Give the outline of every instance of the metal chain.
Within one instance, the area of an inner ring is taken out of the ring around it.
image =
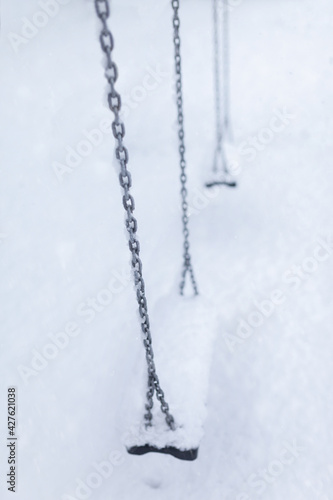
[[[230,108],[230,63],[229,59],[230,55],[229,40],[229,19],[228,0],[222,0],[223,8],[222,10],[223,14],[223,73],[224,95],[224,134],[231,137]]]
[[[130,173],[127,168],[128,160],[128,151],[124,145],[125,127],[120,117],[121,97],[115,89],[115,84],[118,74],[117,67],[112,59],[112,52],[114,44],[112,35],[108,27],[107,22],[110,12],[108,0],[95,0],[96,13],[102,24],[100,35],[100,44],[106,58],[105,76],[109,84],[108,104],[114,115],[114,120],[112,124],[112,131],[116,141],[115,153],[120,165],[119,181],[123,192],[123,205],[126,212],[126,219],[125,223],[129,238],[129,247],[132,258],[131,264],[133,269],[137,300],[141,319],[141,325],[148,369],[148,381],[147,402],[145,406],[147,412],[144,416],[147,427],[152,425],[153,414],[152,413],[154,391],[159,402],[166,421],[170,429],[175,429],[175,421],[169,410],[169,406],[166,401],[156,371],[149,320],[147,301],[145,293],[145,285],[142,272],[142,263],[140,257],[140,247],[137,235],[137,221],[133,214],[135,206],[133,197],[130,193],[130,188],[132,184]]]
[[[183,100],[182,89],[182,78],[179,29],[180,27],[180,21],[178,13],[179,7],[179,0],[172,0],[171,3],[173,10],[173,25],[174,31],[173,35],[175,68],[176,78],[176,96],[177,110],[178,130],[180,163],[181,175],[180,173],[181,188],[181,197],[182,215],[183,233],[184,239],[183,246],[184,252],[183,257],[184,259],[180,285],[180,294],[183,296],[187,272],[189,274],[195,296],[198,295],[198,289],[193,270],[190,253],[189,232],[188,224],[189,220],[188,213],[187,189],[186,185],[187,181],[185,153],[184,130]]]
[[[229,21],[227,0],[213,0],[214,45],[214,68],[215,90],[216,135],[216,146],[213,167],[214,172],[218,171],[219,158],[221,159],[222,167],[227,175],[229,172],[223,144],[223,139],[225,135],[231,135],[230,124],[229,87]],[[223,90],[223,109],[221,109],[222,105],[221,92],[221,74],[222,72]],[[223,59],[221,51],[221,42],[223,46]],[[219,40],[222,35],[222,41]]]
[[[221,86],[220,77],[220,58],[219,25],[218,18],[220,14],[218,7],[218,0],[213,0],[213,13],[214,35],[214,66],[215,88],[215,99],[216,125],[217,145],[218,149],[222,141],[223,131],[221,116],[221,99],[220,84]]]

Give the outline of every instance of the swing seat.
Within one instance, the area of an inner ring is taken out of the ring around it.
[[[215,152],[213,167],[212,179],[205,183],[205,187],[210,188],[217,186],[224,186],[233,188],[237,187],[237,183],[232,173],[235,173],[235,168],[238,169],[239,165],[239,161],[238,152],[234,145],[232,141],[226,137],[220,147]]]
[[[230,187],[237,187],[237,185],[236,181],[228,180],[216,180],[214,181],[208,182],[204,185],[208,188],[214,187],[216,186],[220,186],[224,185]]]
[[[237,187],[237,183],[230,173],[223,171],[219,170],[219,171],[212,174],[212,179],[205,183],[205,187],[210,188],[217,186],[225,186],[233,188]]]
[[[127,449],[127,453],[135,455],[143,455],[150,452],[155,452],[163,454],[168,454],[177,458],[181,460],[189,461],[193,461],[197,458],[198,454],[198,448],[195,449],[181,450],[175,447],[170,446],[162,448],[158,448],[154,446],[150,445],[144,445],[142,446],[134,446]]]
[[[201,296],[182,297],[176,292],[158,301],[150,314],[152,327],[155,361],[160,383],[175,421],[175,429],[171,430],[166,423],[159,403],[154,395],[153,417],[152,426],[146,428],[143,422],[144,405],[147,388],[147,371],[144,359],[140,358],[140,370],[136,366],[135,375],[136,382],[131,387],[130,404],[125,414],[130,415],[128,425],[131,429],[124,443],[129,454],[136,455],[143,455],[151,452],[170,455],[181,460],[193,461],[197,458],[199,445],[203,435],[203,428],[207,412],[206,401],[208,392],[210,367],[213,350],[213,345],[217,329],[217,316],[215,308]]]
[[[154,453],[167,454],[184,461],[192,461],[196,459],[198,455],[199,441],[202,437],[195,436],[191,436],[191,426],[182,425],[178,426],[176,421],[176,430],[171,430],[166,426],[164,418],[159,412],[159,407],[157,402],[154,418],[154,422],[152,427],[147,428],[142,425],[138,428],[132,427],[132,435],[127,440],[126,444],[127,452],[132,455],[140,456],[149,453]],[[182,403],[186,406],[186,400]]]

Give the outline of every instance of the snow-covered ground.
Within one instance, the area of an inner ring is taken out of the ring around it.
[[[18,393],[18,500],[112,499],[311,500],[333,499],[332,402],[333,239],[332,218],[333,5],[329,0],[247,0],[231,2],[232,115],[234,135],[240,162],[238,190],[222,190],[212,198],[202,187],[211,169],[214,141],[211,10],[208,0],[182,0],[181,5],[186,137],[191,211],[190,226],[194,267],[202,294],[213,302],[219,314],[219,328],[211,371],[207,421],[198,459],[190,464],[164,455],[129,456],[122,444],[128,430],[127,394],[136,380],[135,365],[143,353],[132,285],[128,273],[129,257],[123,226],[123,211],[113,155],[113,139],[108,127],[111,117],[107,107],[97,22],[92,0],[59,1],[50,13],[41,15],[43,0],[20,0],[2,4],[1,173],[1,318],[1,498],[13,498],[3,478],[8,471],[6,441],[6,387],[16,385]],[[171,8],[167,0],[112,0],[112,27],[116,43],[114,55],[120,71],[118,88],[123,96],[128,145],[152,328],[164,320],[154,314],[154,304],[178,282],[181,264],[181,236],[172,54]]]

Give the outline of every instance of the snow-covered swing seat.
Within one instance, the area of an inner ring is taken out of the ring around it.
[[[136,292],[147,365],[136,377],[136,394],[133,398],[131,413],[136,430],[129,434],[125,444],[129,453],[135,455],[143,455],[149,452],[156,452],[168,454],[183,460],[193,460],[197,458],[200,441],[203,435],[203,426],[206,414],[206,399],[209,382],[209,372],[217,323],[217,316],[215,310],[205,298],[199,295],[191,261],[189,239],[185,152],[182,101],[182,89],[179,26],[179,0],[172,0],[174,37],[179,147],[180,152],[182,216],[184,241],[183,268],[181,278],[180,289],[159,300],[154,315],[160,319],[154,327],[154,352],[150,326],[137,230],[137,222],[134,216],[134,200],[130,191],[132,182],[130,173],[127,168],[128,160],[128,152],[124,145],[125,127],[120,117],[121,99],[115,88],[117,76],[117,68],[112,59],[113,38],[107,24],[109,13],[108,0],[94,0],[97,14],[102,23],[100,38],[101,47],[106,57],[106,67],[105,74],[110,86],[108,97],[109,106],[114,115],[112,129],[116,142],[115,152],[120,168],[119,179],[123,194],[122,200],[126,215],[126,229],[128,234]],[[193,296],[184,296],[186,277],[189,277],[193,290]],[[145,394],[147,399],[144,414],[142,402]],[[159,407],[153,404],[154,395],[159,403]]]

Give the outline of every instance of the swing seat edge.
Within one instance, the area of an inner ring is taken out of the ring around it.
[[[130,454],[140,456],[148,453],[153,452],[164,454],[168,454],[178,459],[188,461],[194,461],[198,456],[198,448],[186,449],[182,450],[173,446],[168,446],[161,448],[147,444],[145,445],[128,447],[126,451]]]

